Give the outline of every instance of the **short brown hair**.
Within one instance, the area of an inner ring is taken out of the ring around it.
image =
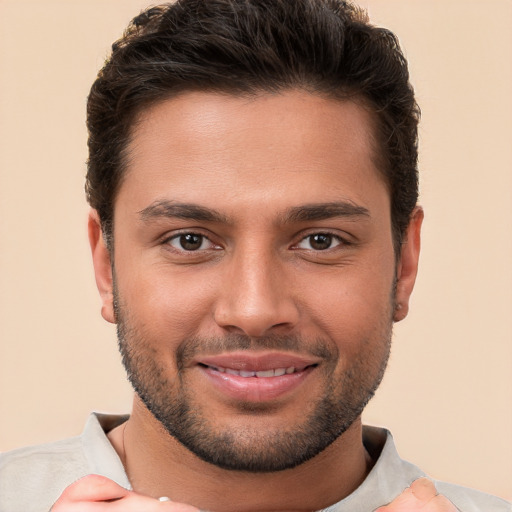
[[[143,109],[185,90],[220,91],[236,94],[253,94],[264,91],[277,92],[292,88],[299,88],[337,98],[357,97],[370,107],[375,114],[379,169],[385,177],[391,196],[391,216],[395,248],[399,246],[418,198],[417,145],[417,130],[419,111],[409,79],[407,64],[395,35],[385,29],[371,26],[365,12],[350,2],[339,0],[179,0],[174,3],[150,8],[132,20],[123,37],[113,44],[111,54],[92,87],[88,100],[87,113],[89,155],[86,188],[88,201],[98,212],[107,241],[112,236],[114,203],[126,163],[126,150],[135,118]]]

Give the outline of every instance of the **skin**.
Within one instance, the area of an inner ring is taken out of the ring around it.
[[[97,475],[89,475],[69,486],[58,501],[52,508],[51,512],[83,512],[89,510],[96,512],[149,512],[202,512],[196,508],[185,504],[172,502],[163,502],[125,489],[107,478]],[[438,494],[433,483],[426,478],[419,478],[390,504],[378,508],[373,512],[458,512],[457,508],[445,497]]]
[[[102,299],[102,316],[115,324],[113,265],[120,306],[168,382],[178,382],[177,352],[188,339],[242,335],[254,343],[250,349],[255,356],[282,357],[262,340],[294,335],[306,340],[323,339],[337,356],[319,362],[298,385],[278,397],[259,400],[259,388],[250,389],[244,398],[228,396],[223,388],[216,388],[197,361],[207,356],[201,350],[185,365],[178,379],[212,431],[251,432],[252,438],[235,438],[236,447],[251,449],[259,445],[265,432],[294,431],[326,391],[328,381],[338,382],[363,359],[374,374],[386,359],[392,322],[405,318],[417,271],[423,210],[414,210],[397,264],[392,242],[389,194],[383,177],[375,166],[372,116],[359,104],[328,99],[297,90],[246,98],[208,93],[188,93],[154,106],[138,120],[130,147],[128,169],[115,202],[113,255],[105,248],[96,212],[90,213],[89,232],[97,283]],[[361,442],[361,420],[358,416],[345,433],[315,457],[292,469],[271,473],[229,471],[203,461],[167,433],[137,395],[130,420],[108,435],[124,464],[137,496],[169,496],[172,500],[215,511],[292,511],[322,509],[352,493],[367,475],[372,463]],[[187,219],[153,213],[161,202],[193,204],[218,213],[217,219]],[[290,214],[313,204],[341,203],[359,208],[358,213],[330,213],[319,219],[304,219]],[[206,237],[199,251],[185,251],[179,244],[182,233],[195,233]],[[313,234],[332,234],[332,244],[322,251],[311,244]],[[259,414],[243,414],[247,403],[261,405]],[[311,357],[304,350],[295,357]],[[115,510],[115,501],[104,504]],[[177,505],[155,502],[160,507]],[[121,498],[133,500],[133,493]]]

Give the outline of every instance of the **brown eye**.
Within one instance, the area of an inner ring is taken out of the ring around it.
[[[339,237],[328,233],[316,233],[306,237],[300,241],[297,248],[312,250],[317,251],[321,251],[333,248],[342,243]]]
[[[313,249],[318,250],[324,250],[330,248],[332,243],[332,236],[327,234],[315,234],[310,237],[310,244]]]
[[[179,239],[181,247],[186,250],[192,251],[200,249],[201,245],[202,245],[203,237],[199,235],[193,234],[184,234],[186,235],[181,235]]]
[[[201,249],[207,249],[212,245],[210,241],[204,236],[199,234],[193,233],[185,233],[174,236],[170,239],[168,243],[174,248],[179,250],[186,251],[197,251]]]

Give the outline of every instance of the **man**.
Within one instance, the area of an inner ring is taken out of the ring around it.
[[[344,3],[316,1],[231,2],[208,0],[150,9],[136,19],[93,85],[88,104],[89,147],[88,198],[91,205],[89,235],[104,319],[117,324],[123,362],[136,392],[131,418],[90,418],[82,438],[7,454],[0,465],[0,510],[143,510],[362,510],[511,510],[505,501],[438,481],[436,490],[419,469],[399,459],[387,432],[362,426],[360,414],[381,380],[389,353],[392,323],[406,317],[417,268],[422,210],[417,205],[416,141],[418,113],[403,57],[392,34],[370,26],[356,8]]]

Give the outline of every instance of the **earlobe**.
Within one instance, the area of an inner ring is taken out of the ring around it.
[[[111,260],[111,255],[109,250],[106,245],[102,232],[99,216],[96,210],[91,210],[89,214],[88,223],[88,233],[92,256],[96,282],[102,302],[101,314],[106,321],[116,324],[115,319],[113,301],[113,282]]]
[[[399,263],[397,269],[396,294],[395,301],[395,309],[393,318],[395,322],[401,321],[407,316],[409,308],[409,300],[413,290],[417,273],[420,249],[421,231],[421,227],[424,216],[423,208],[417,206],[413,212],[407,229],[406,236],[401,248],[401,254]]]

